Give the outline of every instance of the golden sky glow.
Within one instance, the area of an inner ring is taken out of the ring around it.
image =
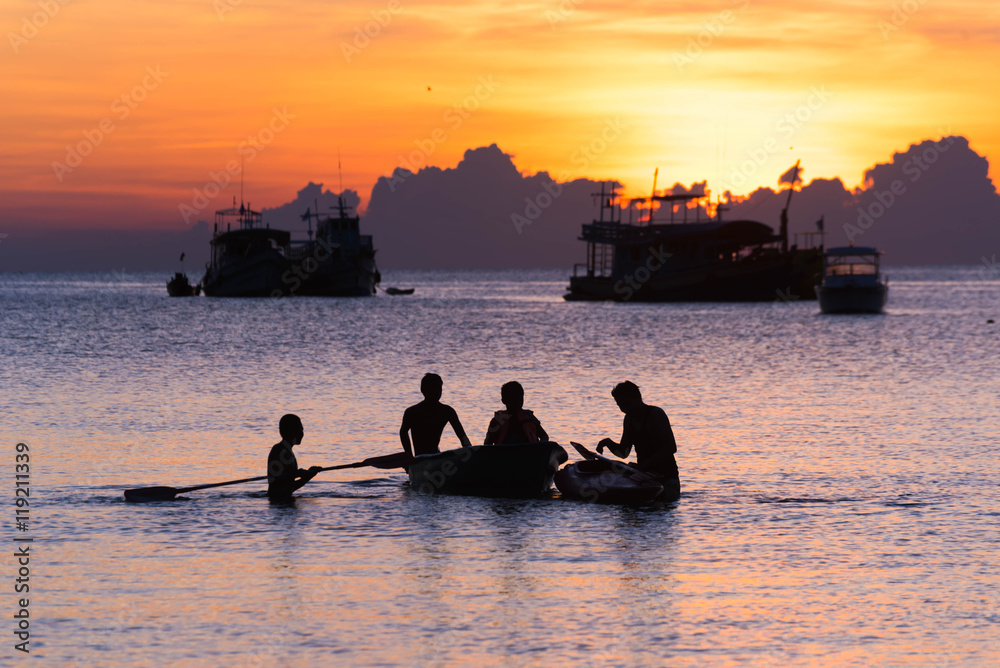
[[[338,150],[343,163],[343,183],[367,198],[376,179],[408,160],[451,168],[468,148],[497,143],[525,173],[547,170],[556,176],[620,179],[633,195],[649,192],[654,168],[660,167],[659,187],[708,179],[711,190],[745,193],[760,185],[775,186],[778,175],[800,158],[807,178],[840,176],[850,188],[859,184],[864,169],[921,139],[959,133],[991,161],[1000,151],[1000,5],[989,1],[936,3],[918,0],[878,3],[845,0],[819,4],[772,0],[611,4],[586,0],[510,3],[376,1],[370,2],[266,2],[254,0],[205,0],[159,3],[112,0],[15,0],[0,7],[4,37],[0,52],[1,225],[69,224],[59,207],[82,206],[107,214],[102,227],[185,224],[177,208],[240,155],[240,143],[256,138],[244,146],[248,198],[256,207],[285,203],[310,179],[336,189]],[[238,195],[238,176],[205,206],[204,219]],[[71,168],[67,147],[90,152]]]

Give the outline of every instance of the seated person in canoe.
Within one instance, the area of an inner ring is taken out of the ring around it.
[[[279,420],[279,432],[283,440],[274,445],[269,453],[267,462],[268,496],[271,500],[284,501],[291,500],[294,492],[312,479],[323,468],[317,465],[307,470],[298,468],[297,461],[292,449],[296,445],[300,444],[304,436],[304,429],[300,418],[293,414],[286,414]]]
[[[664,485],[666,495],[671,498],[679,495],[680,485],[675,457],[676,443],[668,417],[662,409],[643,402],[639,387],[630,381],[619,383],[611,393],[624,416],[623,431],[620,444],[607,437],[599,442],[596,452],[601,453],[606,448],[620,458],[627,458],[634,445],[637,461],[636,468],[649,474]]]
[[[511,381],[501,386],[501,399],[507,410],[497,411],[491,421],[484,441],[485,445],[541,442],[550,440],[539,421],[530,410],[523,409],[524,397],[523,387],[516,381]]]
[[[420,388],[425,399],[419,403],[406,409],[402,421],[399,434],[403,448],[409,455],[417,455],[438,453],[440,440],[446,425],[450,424],[463,447],[470,447],[471,443],[454,409],[440,402],[443,390],[443,381],[439,375],[427,372],[421,381]]]

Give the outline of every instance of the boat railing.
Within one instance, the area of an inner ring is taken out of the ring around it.
[[[815,232],[800,232],[794,234],[795,245],[799,250],[823,249],[825,240],[825,233],[821,231]]]

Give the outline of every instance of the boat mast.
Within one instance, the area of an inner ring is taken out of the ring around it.
[[[798,179],[800,160],[797,160],[792,170],[793,173],[785,205],[781,212],[780,223],[780,234],[782,245],[782,253],[785,254],[788,252],[788,211],[794,188],[795,183]]]
[[[653,225],[654,208],[654,204],[655,196],[658,174],[658,167],[654,171],[654,177],[653,186],[649,203],[650,203],[650,211],[648,221],[648,225],[651,226]],[[672,209],[671,212],[672,215]]]
[[[340,148],[338,146],[338,167],[339,189],[338,202],[340,219],[346,218],[346,213],[344,205],[343,196],[342,170],[341,163]]]

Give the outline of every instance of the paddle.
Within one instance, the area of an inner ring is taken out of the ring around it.
[[[267,480],[267,475],[237,480],[193,486],[184,488],[177,488],[165,486],[156,486],[124,490],[125,501],[137,502],[173,500],[179,494],[204,489],[256,481]],[[370,467],[385,469],[401,468],[407,466],[413,458],[407,452],[398,452],[388,455],[372,457],[359,462],[322,468],[321,471],[327,471],[351,468]]]
[[[588,450],[585,446],[575,442],[570,442],[572,446],[576,449],[578,453],[586,459],[598,460],[603,461],[632,473],[637,474],[647,479],[653,479],[647,473],[635,468],[631,467],[624,463],[618,460],[614,460]]]

